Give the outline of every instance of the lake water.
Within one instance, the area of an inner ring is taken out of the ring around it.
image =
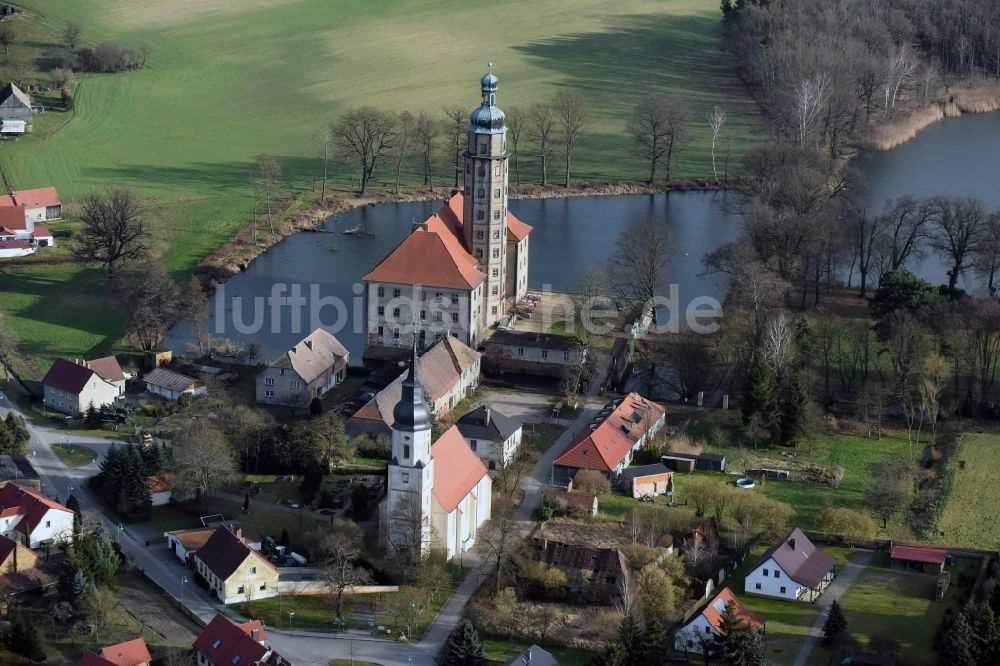
[[[326,221],[326,233],[299,233],[282,242],[254,261],[246,272],[234,276],[213,297],[205,325],[215,335],[243,344],[253,340],[262,345],[266,358],[282,353],[319,323],[333,332],[351,352],[352,362],[360,364],[363,346],[360,278],[404,238],[414,222],[422,221],[441,206],[440,201],[381,205],[358,209]],[[533,227],[528,284],[533,291],[547,286],[556,291],[569,289],[589,267],[607,260],[621,231],[649,217],[669,227],[677,243],[677,252],[670,265],[669,280],[679,286],[681,310],[695,297],[720,295],[721,279],[700,277],[702,256],[740,234],[739,194],[723,192],[677,192],[669,194],[522,200],[510,201],[511,211]],[[914,140],[895,150],[863,157],[858,164],[869,191],[869,210],[880,211],[886,201],[905,195],[926,196],[937,194],[976,196],[987,202],[992,209],[1000,208],[1000,187],[996,186],[1000,168],[1000,113],[949,118],[925,131]],[[265,298],[284,284],[285,291],[276,295],[301,295],[304,305],[296,321],[290,307],[268,307]],[[194,337],[193,322],[183,322],[173,331],[166,344],[179,354]],[[912,270],[937,284],[946,281],[944,269],[931,255]],[[345,236],[339,232],[364,222],[375,237]],[[254,319],[255,298],[263,326],[235,326],[233,318],[250,325]],[[321,305],[333,297],[346,304],[343,310]]]

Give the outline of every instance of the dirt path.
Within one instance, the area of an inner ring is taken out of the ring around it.
[[[143,593],[136,590],[123,588],[118,591],[118,598],[123,608],[144,625],[163,637],[168,644],[190,644],[197,637],[186,628],[165,615],[160,608],[150,602]]]

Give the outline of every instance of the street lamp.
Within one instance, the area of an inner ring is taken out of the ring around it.
[[[412,626],[414,622],[415,602],[411,601],[411,611],[409,620],[408,624],[407,639],[411,641],[413,640],[412,633]]]
[[[121,541],[121,535],[124,529],[124,528],[123,524],[119,523],[116,528],[116,540],[120,545]]]
[[[293,618],[295,614],[295,612],[293,611],[289,611],[289,629],[292,629]]]
[[[189,582],[186,576],[181,576],[180,580],[181,600],[182,605],[184,604],[184,600],[185,584]]]

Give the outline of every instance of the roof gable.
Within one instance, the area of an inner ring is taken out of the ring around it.
[[[769,560],[773,560],[785,573],[792,580],[802,585],[812,588],[818,587],[826,575],[834,568],[836,561],[833,557],[818,549],[814,545],[799,528],[795,528],[761,555],[749,571],[754,571]]]
[[[274,565],[253,550],[244,540],[225,527],[219,527],[197,552],[196,557],[202,561],[206,567],[222,580],[228,580],[238,568],[251,556],[277,572]]]
[[[508,211],[507,218],[507,240],[513,242],[519,242],[529,235],[533,228],[519,219],[512,213]]]
[[[99,655],[115,666],[134,666],[151,661],[151,655],[142,637],[114,645],[102,648]]]
[[[0,227],[15,231],[23,231],[27,229],[26,209],[22,206],[0,206]]]
[[[48,386],[77,395],[81,393],[95,373],[95,371],[83,365],[71,362],[62,358],[56,358],[43,380],[43,385]]]
[[[189,390],[199,382],[196,379],[180,373],[175,372],[166,368],[158,367],[153,370],[143,377],[143,382],[172,391],[183,392]]]
[[[452,512],[488,473],[487,468],[480,459],[471,449],[454,424],[432,445],[431,452],[436,468],[442,472],[434,476],[433,496],[446,512]]]
[[[30,208],[49,207],[60,206],[61,202],[55,187],[45,187],[33,189],[12,192],[12,198],[16,204]]]
[[[334,366],[339,360],[347,358],[349,353],[337,338],[323,329],[317,329],[268,365],[274,368],[292,368],[305,383],[309,383]]]
[[[737,621],[744,627],[759,628],[765,624],[764,617],[749,610],[738,600],[729,588],[725,587],[703,608],[700,614],[717,633],[723,635],[722,622],[726,606],[732,603]]]
[[[564,450],[554,461],[555,465],[603,471],[610,471],[622,463],[628,453],[650,426],[661,418],[665,411],[663,407],[635,393],[631,393],[626,396],[596,424],[591,424],[591,429],[582,431]]]
[[[18,86],[11,82],[5,85],[0,91],[0,106],[4,106],[9,108],[13,106],[22,106],[30,109],[31,104],[30,99]]]
[[[522,427],[520,423],[492,407],[482,405],[458,419],[456,425],[466,438],[486,439],[493,441],[505,441],[514,434]]]
[[[115,356],[108,356],[101,358],[85,361],[84,366],[95,372],[103,379],[111,383],[125,381],[125,376]]]
[[[234,657],[239,656],[238,666],[249,665],[261,660],[269,651],[262,643],[266,638],[265,628],[258,619],[237,625],[219,612],[202,632],[192,646],[207,657],[210,662],[219,666],[232,666]],[[257,635],[257,641],[251,636]]]

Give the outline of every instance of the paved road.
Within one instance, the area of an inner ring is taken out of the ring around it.
[[[821,637],[822,629],[827,617],[827,613],[833,601],[839,598],[862,572],[874,556],[874,552],[866,551],[852,553],[848,562],[824,593],[817,604],[820,608],[820,612],[813,626],[801,646],[793,666],[805,666],[809,656]]]

